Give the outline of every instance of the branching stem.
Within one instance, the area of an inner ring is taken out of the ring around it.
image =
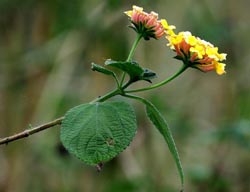
[[[161,86],[171,81],[178,76],[188,68],[185,64],[177,73],[165,80],[161,82],[145,88],[130,90],[126,91],[125,89],[133,82],[129,81],[123,85],[123,84],[125,77],[125,73],[123,73],[121,81],[119,83],[116,76],[114,76],[115,79],[117,84],[117,88],[103,96],[97,98],[90,102],[90,104],[92,104],[96,102],[103,102],[112,97],[117,96],[115,95],[120,95],[134,99],[139,100],[144,103],[146,104],[147,102],[148,101],[140,97],[133,95],[127,93],[130,93],[144,91],[156,88]],[[8,144],[10,142],[27,137],[30,135],[61,124],[64,117],[62,117],[42,125],[29,129],[27,129],[22,132],[0,139],[0,145],[4,144]],[[142,37],[143,36],[139,34],[136,38],[134,43],[129,54],[127,61],[131,61],[132,58],[135,50],[139,42]]]

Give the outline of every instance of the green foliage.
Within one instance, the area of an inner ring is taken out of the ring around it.
[[[98,102],[93,104],[84,104],[73,108],[66,113],[65,118],[62,123],[61,134],[60,134],[62,143],[68,151],[89,165],[95,165],[102,162],[107,161],[115,157],[129,145],[133,138],[136,132],[136,120],[133,108],[125,102],[106,102],[100,103]]]
[[[146,108],[147,114],[149,118],[155,126],[163,136],[168,145],[170,151],[176,163],[181,179],[182,186],[184,183],[184,175],[181,163],[177,149],[172,135],[170,130],[166,121],[159,111],[151,102],[147,101],[148,102],[143,102],[146,104]]]

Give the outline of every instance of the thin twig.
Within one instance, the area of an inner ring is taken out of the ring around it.
[[[65,118],[63,117],[57,119],[42,125],[35,127],[31,129],[28,129],[24,131],[11,136],[0,139],[0,145],[4,144],[8,144],[8,143],[25,137],[29,137],[28,136],[41,131],[55,126],[58,125],[60,125],[62,121]]]

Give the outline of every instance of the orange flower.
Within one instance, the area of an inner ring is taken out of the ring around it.
[[[168,34],[166,37],[167,38],[169,42],[168,46],[175,51],[177,55],[175,58],[183,61],[185,65],[187,65],[190,67],[196,68],[204,72],[208,72],[209,71],[214,70],[220,75],[225,73],[225,64],[220,62],[226,59],[226,55],[227,54],[223,53],[222,54],[218,53],[218,48],[206,41],[194,36],[189,32],[181,32],[177,34],[173,32]]]
[[[133,5],[133,10],[127,11],[124,13],[129,16],[132,24],[130,27],[134,29],[135,31],[143,36],[145,40],[149,40],[151,38],[159,39],[160,38],[166,33],[166,29],[164,25],[162,24],[163,20],[158,20],[158,14],[152,11],[151,13],[147,13],[143,11],[143,8]]]

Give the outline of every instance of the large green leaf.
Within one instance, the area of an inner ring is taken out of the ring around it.
[[[136,132],[137,127],[135,114],[133,108],[125,102],[107,102],[99,103],[98,103],[80,105],[69,110],[66,114],[62,124],[60,137],[63,144],[68,151],[86,163],[86,164],[93,165],[110,160],[116,156],[128,146],[132,140]]]
[[[143,102],[146,104],[146,108],[147,114],[149,118],[155,126],[163,136],[168,145],[170,151],[174,159],[177,166],[178,170],[181,180],[182,186],[184,185],[184,175],[181,163],[179,156],[171,131],[168,126],[166,121],[162,115],[159,111],[151,102],[147,101],[148,102]]]
[[[135,81],[144,80],[150,82],[151,82],[151,79],[156,78],[156,74],[152,71],[151,70],[142,68],[138,63],[134,61],[127,62],[118,61],[114,61],[110,59],[108,59],[107,61],[106,59],[105,65],[120,69],[121,70],[126,73],[130,76],[130,81],[135,82]]]

